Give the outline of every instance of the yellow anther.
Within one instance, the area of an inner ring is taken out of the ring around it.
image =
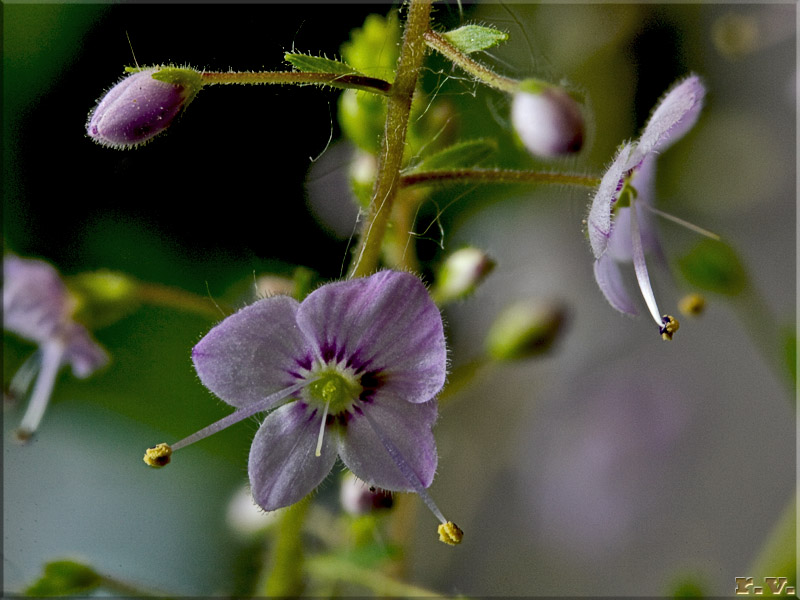
[[[688,316],[697,316],[701,314],[705,307],[705,297],[697,293],[690,293],[682,298],[679,302],[678,307],[681,313]]]
[[[144,462],[149,466],[156,468],[159,468],[169,464],[171,459],[172,449],[167,443],[162,443],[147,449],[143,458]]]
[[[451,521],[438,525],[438,532],[440,541],[449,545],[457,545],[461,543],[463,536],[463,531],[454,523]]]
[[[674,334],[679,328],[679,322],[673,317],[669,315],[664,315],[662,318],[663,325],[660,329],[661,336],[663,340],[672,340]]]

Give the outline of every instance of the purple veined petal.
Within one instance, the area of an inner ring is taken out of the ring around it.
[[[594,262],[594,273],[596,281],[601,291],[611,306],[620,312],[633,316],[638,313],[626,290],[618,264],[607,254],[605,254]]]
[[[361,406],[363,411],[368,411],[371,418],[378,423],[383,434],[387,435],[408,465],[418,477],[423,486],[427,488],[433,480],[438,460],[434,436],[431,430],[437,414],[437,404],[435,400],[420,404],[384,401],[378,396],[370,403]],[[357,412],[348,422],[340,441],[339,453],[346,466],[358,477],[371,485],[393,491],[415,491],[414,485],[410,483],[397,466],[367,418]]]
[[[277,409],[268,415],[256,434],[251,447],[248,469],[252,494],[257,504],[267,511],[275,510],[297,502],[310,493],[330,472],[335,462],[338,434],[334,429],[327,430],[323,439],[320,457],[315,454],[321,416],[320,410],[311,409],[300,402],[292,402]]]
[[[41,344],[57,335],[69,320],[72,310],[71,299],[55,268],[42,260],[26,259],[11,255],[6,255],[3,260],[3,325],[5,329],[30,340]]]
[[[421,281],[409,272],[383,271],[369,277],[328,284],[309,295],[299,308],[297,316],[298,325],[309,338],[314,339],[324,360],[344,360],[357,371],[379,370],[383,378],[382,385],[390,386],[394,394],[410,402],[426,402],[435,396],[443,386],[446,374],[446,349],[441,315]]]
[[[697,75],[691,75],[676,85],[665,95],[656,108],[646,126],[639,141],[639,147],[642,155],[664,150],[685,135],[696,122],[702,108],[705,92],[705,88]]]
[[[312,351],[308,342],[296,325],[297,301],[284,295],[264,299],[242,309],[215,326],[192,350],[193,363],[203,384],[228,404],[237,407],[245,407],[294,384],[301,378],[302,365],[310,366]]]
[[[595,258],[599,258],[605,253],[612,230],[612,205],[618,198],[625,174],[630,168],[629,162],[633,153],[633,146],[628,142],[619,150],[612,163],[604,175],[592,202],[587,220],[588,235]]]

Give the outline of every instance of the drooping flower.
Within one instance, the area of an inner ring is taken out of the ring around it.
[[[692,75],[680,82],[668,92],[657,106],[639,139],[625,144],[619,149],[611,165],[605,174],[594,197],[587,220],[589,240],[595,257],[594,274],[600,289],[613,307],[626,314],[636,314],[636,310],[624,287],[618,263],[632,261],[639,286],[648,308],[664,339],[670,339],[679,326],[673,317],[660,314],[650,282],[645,259],[645,251],[659,251],[651,216],[654,191],[654,169],[656,156],[683,136],[697,122],[706,90],[698,76]]]
[[[523,144],[529,152],[537,156],[550,158],[578,152],[583,145],[584,131],[584,120],[577,102],[562,88],[535,80],[525,80],[520,83],[519,90],[513,94],[511,117],[513,126]]]
[[[88,136],[99,144],[120,149],[130,148],[143,144],[169,127],[176,117],[192,100],[202,86],[202,75],[193,69],[169,67],[152,67],[130,73],[109,89],[90,113],[86,128]]]
[[[302,303],[284,295],[263,299],[233,314],[214,328],[193,348],[192,358],[201,382],[220,398],[237,409],[233,414],[171,446],[161,445],[148,451],[144,461],[153,467],[165,464],[173,452],[254,414],[269,411],[252,443],[248,469],[252,493],[258,505],[268,511],[291,505],[308,495],[329,474],[338,456],[353,473],[369,485],[393,491],[415,491],[429,505],[447,532],[451,528],[427,493],[437,466],[436,444],[431,429],[437,417],[437,394],[445,382],[447,357],[441,315],[420,280],[407,272],[382,271],[372,276],[327,284],[311,293]]]
[[[50,399],[58,371],[62,365],[70,365],[75,377],[86,378],[108,362],[108,355],[93,339],[86,329],[72,319],[75,306],[65,286],[55,269],[44,261],[21,258],[7,254],[3,260],[3,324],[5,329],[36,343],[39,347],[38,351],[22,365],[9,384],[11,396],[24,396],[36,376],[28,407],[17,433],[19,439],[26,440],[36,431]]]

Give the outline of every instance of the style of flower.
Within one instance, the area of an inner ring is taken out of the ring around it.
[[[75,377],[86,378],[108,362],[108,355],[93,339],[87,330],[72,319],[74,303],[56,270],[49,264],[43,261],[6,255],[3,260],[3,325],[5,329],[38,344],[39,350],[22,365],[9,384],[9,392],[16,397],[24,396],[38,372],[26,413],[16,434],[21,441],[30,438],[37,429],[50,399],[59,369],[64,365],[70,365]]]
[[[177,116],[191,101],[202,86],[201,74],[193,69],[166,67],[152,67],[130,73],[108,90],[90,114],[86,127],[88,136],[99,144],[120,149],[130,148],[143,144],[168,128]]]
[[[660,314],[650,282],[645,259],[645,250],[660,252],[651,213],[657,211],[651,206],[654,193],[654,169],[656,156],[683,136],[696,122],[702,107],[705,89],[699,77],[691,75],[672,88],[659,103],[638,140],[623,145],[605,174],[593,199],[587,221],[589,239],[595,257],[594,272],[597,283],[608,301],[615,309],[627,314],[636,314],[636,310],[624,287],[618,263],[632,261],[639,286],[648,308],[664,339],[671,339],[679,324],[672,316]]]
[[[383,271],[372,276],[327,284],[308,295],[302,303],[284,295],[263,299],[235,313],[213,328],[193,349],[191,358],[203,384],[237,411],[170,447],[166,443],[148,451],[144,461],[152,466],[163,466],[173,452],[256,413],[270,411],[252,441],[248,469],[252,493],[258,505],[269,511],[290,505],[307,496],[331,471],[338,455],[346,466],[368,485],[393,491],[413,491],[421,496],[447,530],[450,526],[427,493],[437,466],[436,444],[431,429],[437,417],[437,394],[445,382],[447,355],[441,315],[421,281],[407,272]]]

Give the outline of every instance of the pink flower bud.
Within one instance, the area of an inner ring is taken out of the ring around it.
[[[87,126],[87,135],[100,144],[119,149],[130,148],[145,143],[168,127],[183,108],[188,105],[202,86],[201,73],[190,69],[167,67],[155,67],[128,74],[105,94],[90,114]]]
[[[579,151],[582,146],[584,134],[584,121],[578,105],[574,99],[561,88],[532,80],[526,80],[521,83],[519,91],[514,94],[511,113],[513,126],[526,149],[534,155],[545,157],[554,157]]]

